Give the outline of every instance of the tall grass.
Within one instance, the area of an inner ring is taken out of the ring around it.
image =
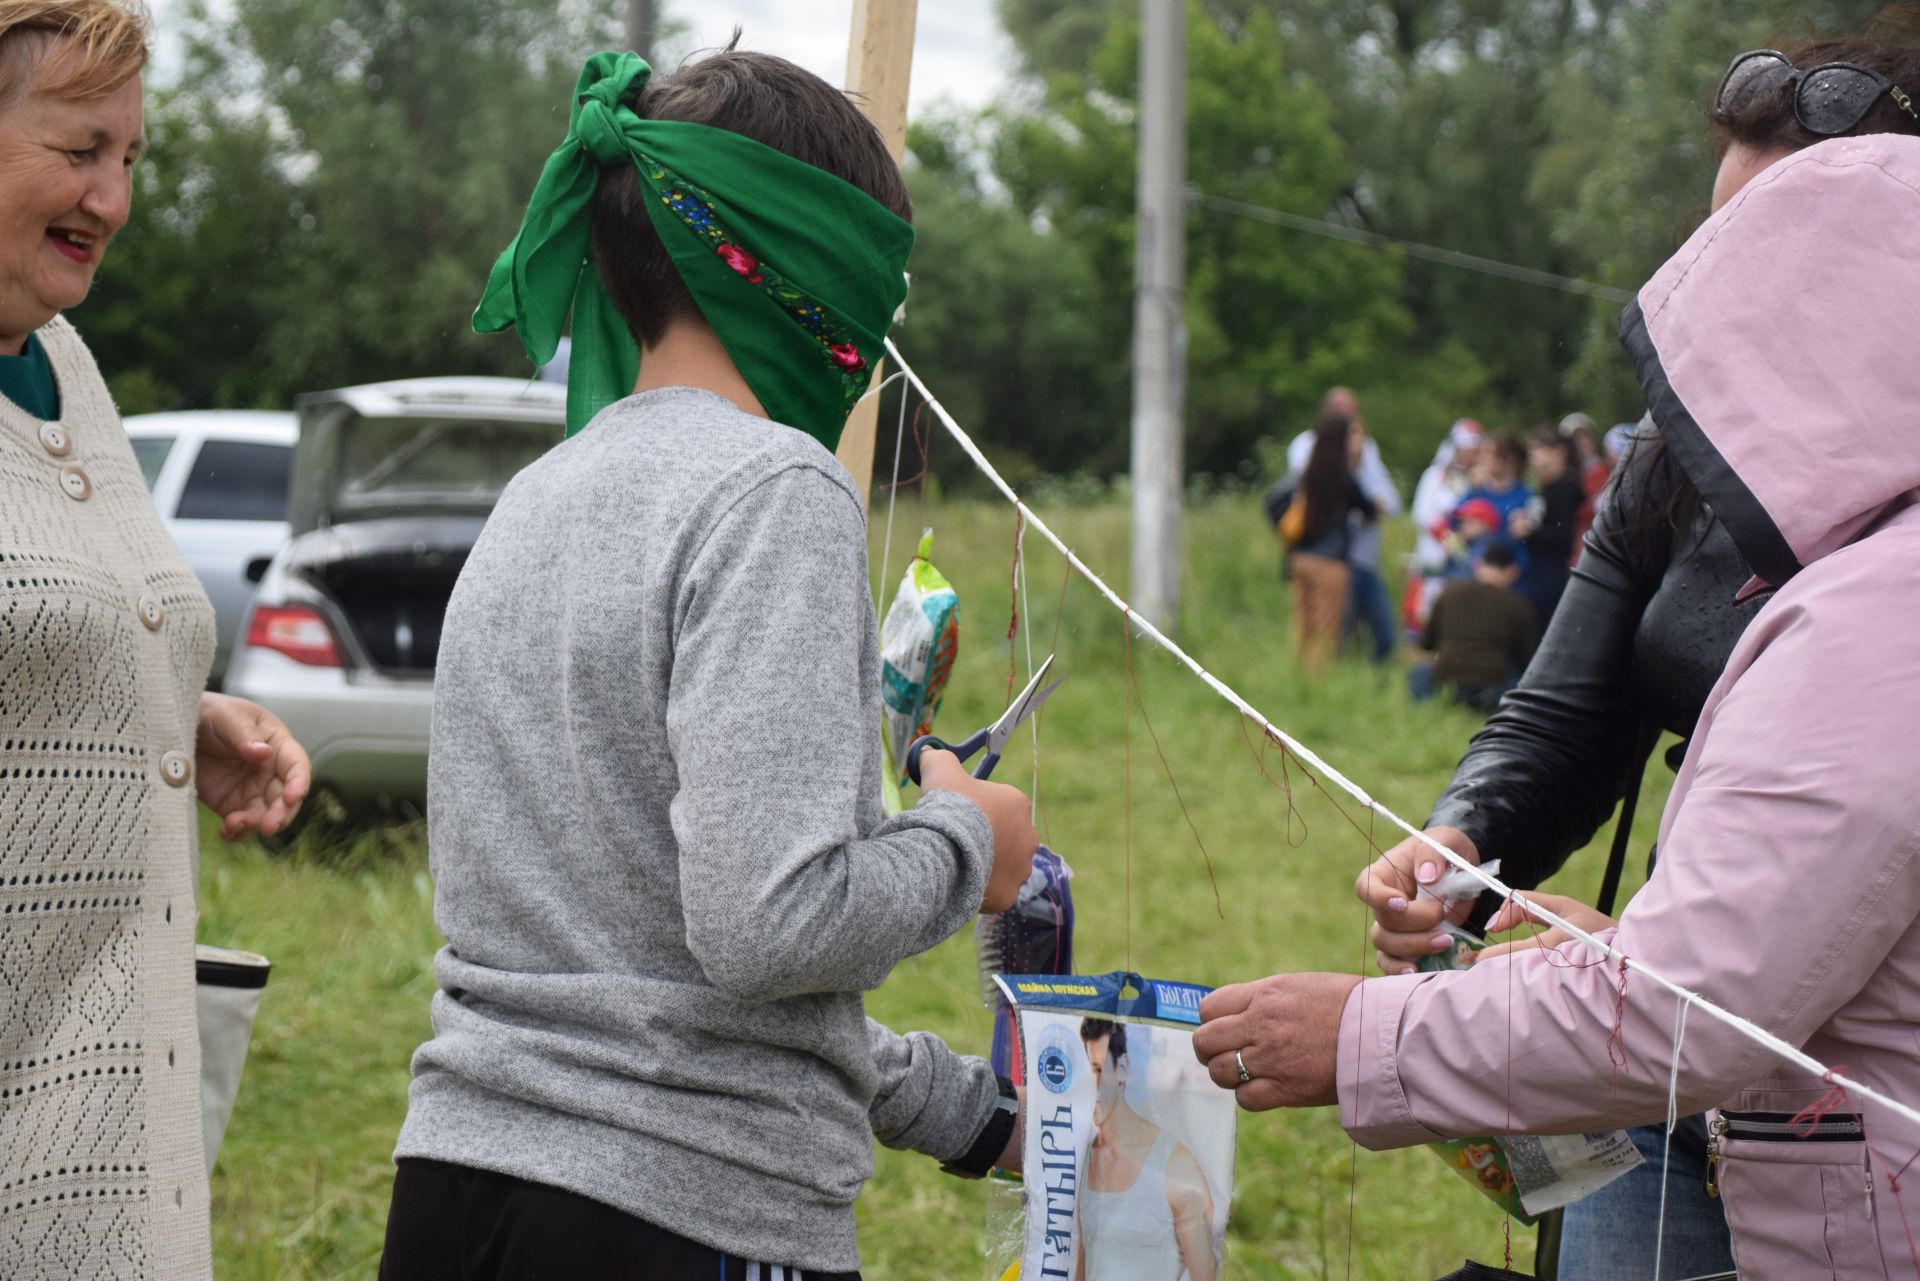
[[[1291,969],[1356,969],[1365,956],[1363,915],[1350,886],[1370,854],[1365,817],[1345,802],[1358,828],[1275,750],[1261,763],[1236,715],[1188,673],[1124,630],[1120,618],[1036,539],[1028,540],[1028,601],[1012,651],[1008,645],[1015,524],[1011,510],[993,504],[922,505],[903,496],[896,512],[889,577],[898,579],[923,523],[937,530],[934,558],[963,596],[963,650],[940,725],[963,734],[999,712],[1031,638],[1035,659],[1055,650],[1066,681],[1041,718],[1038,756],[1023,736],[995,777],[1038,790],[1042,831],[1075,869],[1079,965],[1217,985]],[[408,1056],[426,1033],[436,935],[418,836],[332,856],[271,860],[253,846],[223,847],[209,834],[203,862],[203,939],[266,952],[275,962],[244,1087],[214,1184],[218,1274],[231,1280],[373,1276],[390,1180],[388,1154],[404,1111]],[[1181,639],[1209,668],[1406,818],[1421,820],[1477,722],[1458,710],[1407,703],[1400,670],[1347,661],[1311,683],[1289,658],[1286,606],[1272,541],[1250,499],[1223,497],[1188,513]],[[1421,1278],[1503,1254],[1503,1219],[1428,1152],[1356,1153],[1329,1110],[1242,1117],[1227,1276],[1239,1278]],[[882,1151],[859,1209],[866,1276],[914,1281],[978,1276],[984,1200],[980,1186],[943,1177],[925,1157]],[[872,1014],[898,1028],[930,1028],[968,1052],[983,1052],[991,1029],[979,1001],[970,942],[962,936],[904,964],[869,1001]],[[1084,557],[1125,591],[1127,512],[1110,503],[1063,510],[1055,527]],[[1553,888],[1591,898],[1602,862],[1597,849],[1575,859]],[[1669,780],[1657,769],[1649,777],[1636,848],[1650,841]],[[1516,1261],[1531,1259],[1531,1234],[1515,1228]],[[875,511],[874,573],[880,566],[884,507]]]

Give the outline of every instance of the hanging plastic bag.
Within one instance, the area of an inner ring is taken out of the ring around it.
[[[1023,1196],[1016,1201],[1002,1189],[992,1194],[988,1241],[1004,1253],[989,1259],[990,1275],[1045,1281],[1128,1276],[1219,1275],[1234,1169],[1237,1111],[1234,1095],[1217,1087],[1194,1056],[1191,1042],[1205,988],[1118,973],[1096,976],[1002,975],[996,982],[1016,1014],[1025,1098],[1022,1116]]]
[[[1538,1216],[1585,1198],[1644,1162],[1643,1156],[1624,1129],[1560,1136],[1508,1135],[1449,1140],[1429,1145],[1452,1169],[1515,1218],[1531,1226]],[[1441,928],[1455,940],[1454,948],[1416,961],[1419,971],[1433,972],[1468,968],[1487,940],[1447,921]],[[1458,901],[1478,891],[1478,883],[1454,869],[1433,890],[1441,898]],[[1490,876],[1498,871],[1497,859],[1485,868]]]
[[[959,651],[959,598],[950,583],[930,561],[934,533],[924,530],[917,553],[909,566],[882,623],[880,636],[885,735],[894,779],[904,779],[904,754],[916,739],[931,732]]]
[[[195,946],[197,1023],[201,1055],[201,1093],[203,1140],[206,1168],[211,1175],[235,1104],[255,1019],[271,967],[267,958],[249,952],[199,945]]]

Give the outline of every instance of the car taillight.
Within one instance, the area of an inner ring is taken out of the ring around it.
[[[261,606],[256,607],[251,615],[246,642],[250,646],[272,650],[303,664],[326,667],[343,667],[343,662],[331,631],[323,617],[313,609],[302,606]]]

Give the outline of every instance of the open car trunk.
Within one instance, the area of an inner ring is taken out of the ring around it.
[[[291,550],[288,567],[324,595],[370,667],[389,676],[430,679],[435,669],[446,610],[455,583],[485,520],[479,515],[397,517],[352,522],[300,536]]]
[[[561,441],[564,431],[564,388],[508,379],[455,377],[403,380],[300,397],[300,435],[293,466],[288,518],[293,538],[287,553],[287,569],[324,598],[336,636],[349,651],[349,666],[363,665],[387,676],[430,679],[435,671],[446,610],[454,584],[494,503],[514,475]]]

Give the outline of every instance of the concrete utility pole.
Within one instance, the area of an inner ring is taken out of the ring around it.
[[[1138,148],[1136,269],[1131,456],[1132,506],[1132,601],[1153,624],[1170,632],[1178,622],[1184,477],[1183,416],[1187,336],[1184,321],[1186,170],[1186,7],[1183,0],[1141,0],[1142,32]]]
[[[651,58],[651,46],[655,30],[653,0],[628,0],[627,37],[629,48],[644,58]]]
[[[845,89],[856,96],[863,113],[876,126],[896,164],[903,159],[906,138],[909,85],[917,15],[917,0],[854,0]],[[854,408],[841,439],[836,455],[852,476],[864,502],[870,495],[880,397],[870,396]],[[877,361],[873,373],[873,386],[881,379],[882,371]]]

